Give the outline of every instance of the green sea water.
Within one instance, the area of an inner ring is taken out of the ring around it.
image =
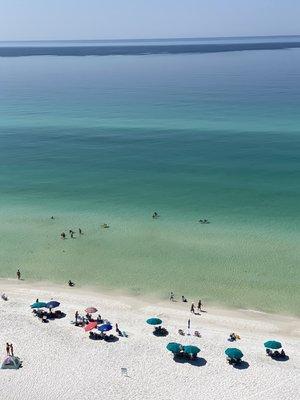
[[[61,282],[71,279],[77,283],[127,291],[134,294],[153,294],[164,297],[172,290],[178,295],[223,305],[294,314],[300,314],[299,273],[300,249],[300,49],[239,52],[232,53],[89,57],[40,56],[36,57],[0,58],[0,277],[14,277],[19,265],[25,278]],[[85,235],[64,241],[59,238],[62,231],[81,227]],[[206,217],[211,223],[203,226],[196,221]],[[155,210],[162,216],[156,221],[150,217]],[[110,229],[101,229],[100,225],[105,222],[110,225]]]

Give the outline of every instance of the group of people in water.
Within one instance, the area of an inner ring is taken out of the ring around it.
[[[202,224],[208,224],[211,222],[206,219],[200,219],[198,222]],[[152,219],[157,219],[161,216],[155,211],[152,215]],[[75,233],[71,228],[69,231],[70,237],[74,239],[75,237]],[[106,229],[110,227],[107,223],[103,223],[100,227]],[[62,239],[66,239],[67,237],[65,232],[62,232],[60,236],[61,238]],[[81,228],[78,229],[79,236],[84,234]],[[52,221],[53,220],[55,219],[54,216],[51,216]]]
[[[211,222],[207,219],[200,219],[198,222],[202,224],[208,224]],[[157,219],[161,216],[155,211],[152,216],[152,219]]]
[[[69,229],[69,233],[71,238],[73,239],[75,238],[74,234],[75,236],[75,232],[71,229]],[[64,232],[62,232],[60,236],[61,236],[61,239],[66,239],[66,233]],[[79,228],[78,231],[79,236],[84,234],[83,233],[83,232],[81,228]]]

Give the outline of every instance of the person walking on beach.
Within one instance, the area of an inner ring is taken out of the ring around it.
[[[17,279],[20,280],[21,278],[20,268],[19,270],[18,268],[17,273]]]
[[[170,301],[174,301],[174,293],[172,292],[170,292]]]
[[[10,354],[10,347],[9,343],[6,343],[6,351],[8,357]]]
[[[198,302],[198,307],[197,307],[200,312],[202,308],[202,303],[200,299]]]
[[[195,310],[194,303],[191,304],[191,310],[190,308],[191,313],[195,313]]]

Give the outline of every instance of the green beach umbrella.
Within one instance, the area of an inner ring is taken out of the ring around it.
[[[171,342],[166,346],[167,350],[171,351],[173,353],[179,353],[182,349],[182,345],[178,343],[172,342]]]
[[[225,354],[230,358],[235,359],[241,359],[243,357],[243,353],[239,349],[235,348],[228,348],[225,350]]]
[[[149,318],[146,322],[150,325],[160,325],[162,324],[162,320],[158,318]]]
[[[264,343],[265,348],[272,349],[280,349],[282,346],[280,342],[273,340],[271,340]]]
[[[189,354],[193,354],[193,355],[198,353],[202,350],[196,346],[190,345],[186,345],[188,346],[183,346],[183,349],[185,353]]]
[[[35,309],[44,308],[46,307],[46,303],[44,302],[36,302],[32,304],[31,307],[32,308],[37,308]]]

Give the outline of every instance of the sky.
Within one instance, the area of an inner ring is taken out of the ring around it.
[[[144,38],[201,37],[232,36],[287,35],[300,34],[300,0],[0,0],[0,40],[42,40]]]

